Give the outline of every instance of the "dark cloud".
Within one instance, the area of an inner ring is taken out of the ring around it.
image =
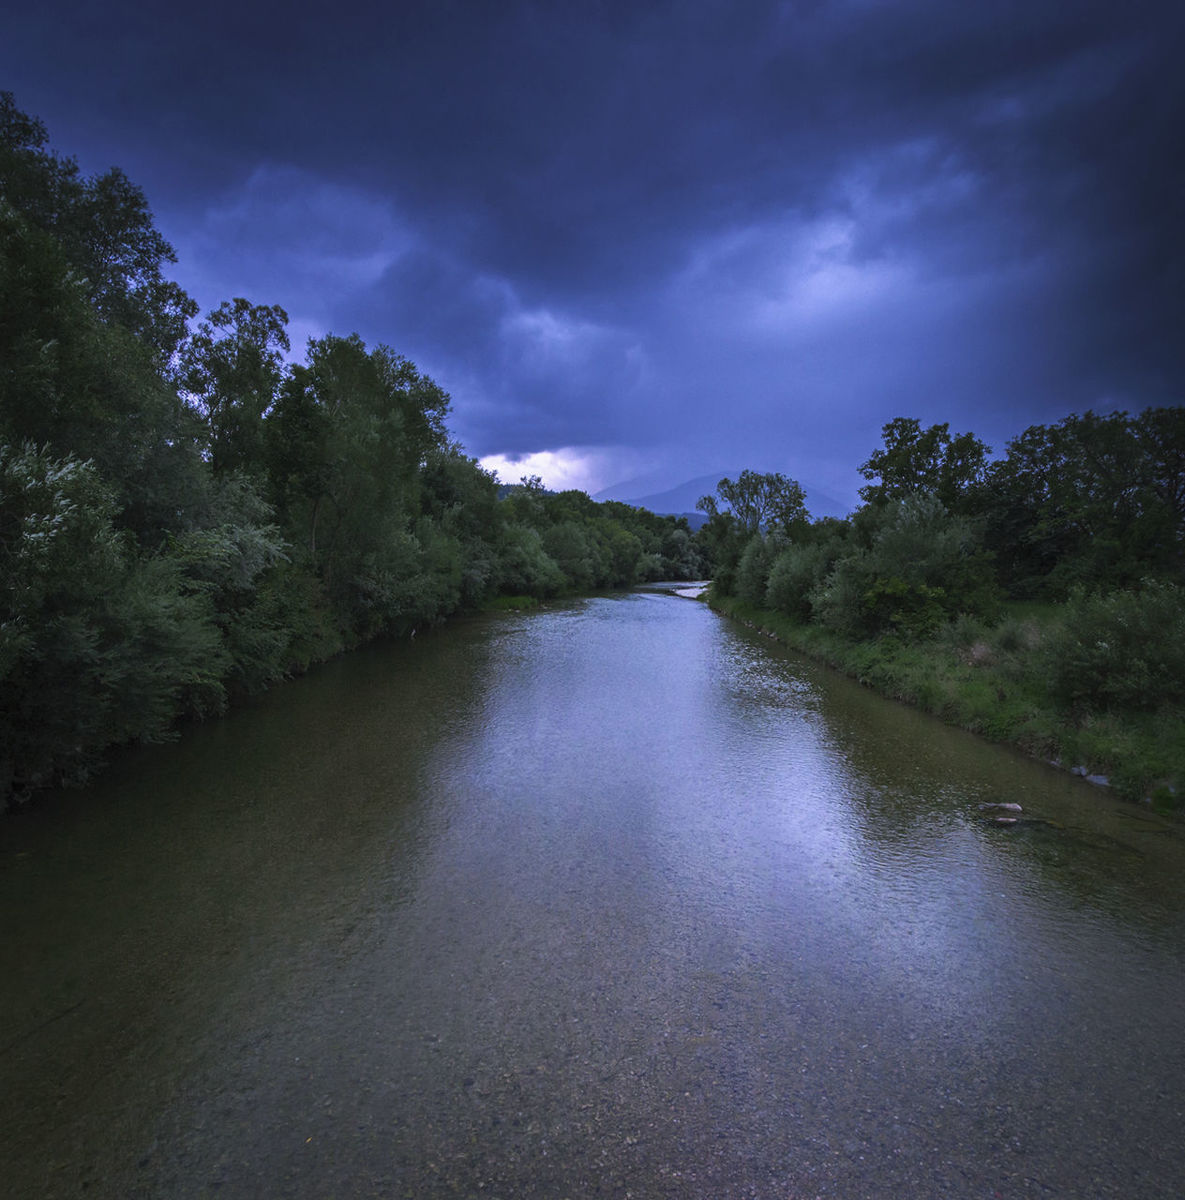
[[[143,4],[62,4],[12,15],[0,58],[5,85],[90,169],[118,162],[144,187],[180,253],[179,276],[207,305],[237,292],[290,309],[296,334],[354,330],[412,356],[455,394],[455,428],[473,453],[587,452],[608,473],[614,460],[695,474],[723,461],[820,472],[853,495],[855,467],[876,444],[882,422],[905,413],[977,431],[998,445],[1027,425],[1088,407],[1180,402],[1182,369],[1182,76],[1185,12],[1177,2],[948,4],[947,0],[544,4],[457,2],[366,6],[348,1],[338,6],[209,4],[177,12]]]

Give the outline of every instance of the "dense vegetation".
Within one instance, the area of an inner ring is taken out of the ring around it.
[[[92,178],[47,148],[46,129],[0,93],[0,808],[48,784],[85,779],[111,744],[165,737],[182,718],[221,712],[231,700],[377,635],[403,633],[506,594],[542,598],[573,590],[624,586],[652,578],[698,578],[704,567],[686,522],[618,504],[594,504],[583,492],[547,493],[532,479],[500,499],[498,483],[448,437],[449,396],[405,358],[353,336],[312,339],[301,362],[291,362],[284,310],[235,298],[199,321],[196,304],[164,273],[174,254],[154,225],[143,193],[116,169]]]
[[[997,460],[977,437],[899,417],[884,427],[884,443],[863,465],[862,506],[847,519],[810,521],[802,488],[790,478],[746,472],[700,502],[709,520],[694,538],[685,521],[543,488],[536,478],[505,489],[448,436],[449,396],[404,357],[352,335],[311,339],[300,362],[293,359],[284,309],[235,299],[204,315],[165,271],[174,258],[138,188],[116,169],[91,178],[48,148],[45,128],[0,92],[0,808],[49,784],[85,779],[112,744],[167,737],[182,719],[221,712],[233,700],[375,636],[406,633],[465,609],[713,572],[715,600],[889,692],[991,736],[1109,774],[1127,791],[1171,800],[1185,793],[1185,407],[1080,416],[1023,431]]]
[[[952,436],[944,423],[924,430],[916,420],[899,418],[884,426],[884,444],[862,466],[864,504],[847,519],[810,522],[794,481],[746,472],[699,503],[711,518],[702,532],[714,560],[714,602],[887,692],[976,731],[1070,766],[1108,776],[1124,793],[1179,807],[1185,781],[1185,407],[1127,413],[1073,415],[1052,426],[1033,426],[1008,443],[1004,457],[992,462],[990,448],[970,434]]]

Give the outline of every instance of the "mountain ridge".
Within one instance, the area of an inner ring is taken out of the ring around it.
[[[685,516],[696,519],[693,527],[698,528],[707,518],[694,507],[702,495],[714,494],[721,478],[737,479],[741,470],[723,470],[692,478],[665,490],[640,495],[632,494],[635,484],[645,485],[642,480],[634,479],[603,489],[591,498],[597,501],[615,500],[663,515]],[[807,508],[812,518],[827,516],[841,517],[847,515],[851,508],[809,482],[800,481],[806,493]]]

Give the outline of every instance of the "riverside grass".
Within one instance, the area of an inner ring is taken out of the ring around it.
[[[912,642],[890,635],[867,641],[853,641],[815,624],[803,624],[782,613],[754,607],[733,596],[721,596],[712,589],[706,598],[714,610],[769,634],[786,645],[839,670],[885,696],[916,707],[946,722],[1069,770],[1106,777],[1116,793],[1126,799],[1151,803],[1160,812],[1182,812],[1185,807],[1185,707],[1169,704],[1152,711],[1124,710],[1090,714],[1069,710],[1050,695],[1037,667],[1040,645],[1058,616],[1058,605],[1012,605],[1001,620],[991,625],[960,616],[929,640]]]

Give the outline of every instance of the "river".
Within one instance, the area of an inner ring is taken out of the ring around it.
[[[690,601],[652,590],[479,619],[342,658],[169,745],[124,751],[98,784],[0,822],[0,1190],[10,1197],[753,1197],[758,1198],[1179,1197],[1185,1189],[1185,845],[1181,829],[1100,790],[883,700]],[[980,804],[1021,803],[1025,820],[1011,828],[989,823]]]

